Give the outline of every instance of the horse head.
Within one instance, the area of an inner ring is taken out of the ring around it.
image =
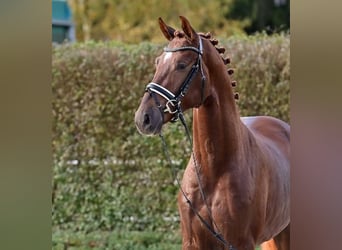
[[[165,24],[163,20],[159,17],[159,25],[162,32],[169,43],[162,54],[156,58],[155,62],[156,70],[152,81],[146,86],[146,90],[139,107],[135,115],[135,122],[138,129],[142,134],[151,135],[160,133],[162,125],[170,121],[175,121],[178,117],[179,113],[188,109],[201,106],[209,94],[208,81],[208,71],[203,59],[204,56],[203,51],[203,38],[197,34],[185,17],[180,16],[182,26],[182,30],[177,30]]]

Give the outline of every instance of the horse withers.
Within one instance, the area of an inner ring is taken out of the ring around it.
[[[146,86],[146,90],[135,116],[135,123],[140,133],[147,135],[159,135],[164,124],[182,117],[183,111],[193,108],[193,144],[192,154],[184,173],[178,198],[178,204],[182,233],[182,249],[244,249],[251,250],[261,243],[262,249],[290,249],[290,128],[288,124],[278,119],[268,116],[240,117],[235,101],[233,87],[236,83],[231,78],[232,70],[227,70],[225,65],[229,63],[228,59],[221,58],[225,48],[216,47],[218,41],[212,38],[210,34],[196,33],[186,18],[181,16],[182,30],[177,30],[167,25],[159,17],[159,27],[169,43],[162,54],[156,59],[156,70],[152,82]]]

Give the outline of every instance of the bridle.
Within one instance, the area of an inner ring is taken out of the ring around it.
[[[145,91],[151,93],[155,93],[162,97],[167,101],[163,109],[160,105],[158,101],[159,108],[161,108],[163,117],[163,113],[169,113],[174,115],[171,120],[171,122],[176,122],[178,119],[181,112],[181,101],[187,92],[192,81],[194,77],[200,69],[201,77],[201,103],[203,103],[204,95],[204,86],[206,78],[205,77],[202,66],[202,61],[203,49],[202,40],[199,35],[199,48],[194,47],[190,46],[186,46],[175,48],[164,48],[164,52],[176,52],[180,51],[191,50],[197,53],[198,55],[196,62],[192,65],[191,69],[187,75],[181,86],[176,94],[173,93],[164,87],[157,83],[151,82],[146,86]]]
[[[204,202],[208,212],[208,214],[214,226],[210,225],[199,213],[195,208],[183,189],[175,171],[167,147],[165,140],[161,132],[159,135],[162,141],[163,149],[169,164],[171,166],[173,177],[175,178],[181,192],[190,208],[212,235],[221,243],[230,250],[237,250],[223,238],[222,234],[215,230],[214,227],[218,228],[214,220],[213,219],[211,211],[208,206],[202,185],[200,181],[199,167],[194,153],[192,149],[192,141],[189,129],[185,121],[183,113],[181,109],[181,101],[187,92],[192,80],[199,70],[201,74],[201,103],[203,103],[204,99],[205,76],[203,71],[202,64],[203,49],[202,40],[199,35],[199,48],[190,46],[186,46],[175,48],[164,48],[164,52],[175,52],[187,50],[191,50],[197,53],[198,55],[197,59],[182,84],[177,93],[175,94],[159,84],[151,81],[146,87],[145,91],[149,92],[163,116],[164,113],[169,113],[174,115],[171,120],[171,122],[176,122],[179,118],[185,129],[187,137],[191,147],[191,152],[194,163],[196,175],[202,199]],[[154,94],[157,94],[162,97],[167,101],[163,108],[157,98]]]

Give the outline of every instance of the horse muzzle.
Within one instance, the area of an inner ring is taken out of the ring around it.
[[[163,123],[163,117],[161,112],[159,108],[155,106],[144,108],[141,105],[137,111],[136,110],[135,117],[135,123],[138,130],[141,134],[146,135],[155,135],[160,133]]]

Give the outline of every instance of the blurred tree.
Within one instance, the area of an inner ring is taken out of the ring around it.
[[[248,23],[240,20],[230,20],[225,17],[233,0],[218,0],[214,1],[200,0],[177,0],[169,1],[149,0],[138,1],[110,0],[69,0],[70,5],[73,10],[76,27],[77,39],[81,41],[92,39],[95,40],[118,40],[126,42],[135,43],[145,40],[156,42],[166,41],[160,34],[157,21],[158,17],[162,17],[167,23],[178,28],[180,24],[178,16],[182,15],[186,16],[197,30],[202,32],[213,31],[218,35],[227,36],[238,33],[244,33],[244,29]]]
[[[228,10],[225,15],[226,18],[230,19],[243,21],[248,23],[244,29],[248,34],[264,30],[268,33],[272,33],[277,32],[284,30],[288,30],[290,27],[290,0],[232,0],[231,6]]]
[[[252,33],[256,31],[266,30],[269,33],[275,32],[289,28],[290,24],[289,13],[289,0],[215,0],[211,1],[203,0],[174,0],[170,1],[148,0],[134,0],[130,1],[120,0],[69,0],[69,3],[74,13],[74,19],[76,26],[76,35],[78,41],[93,40],[118,40],[131,43],[136,43],[146,40],[157,42],[165,41],[160,34],[156,18],[161,17],[169,24],[179,28],[179,21],[178,16],[182,15],[186,16],[197,30],[202,32],[215,31],[215,35],[226,37],[238,33]]]

